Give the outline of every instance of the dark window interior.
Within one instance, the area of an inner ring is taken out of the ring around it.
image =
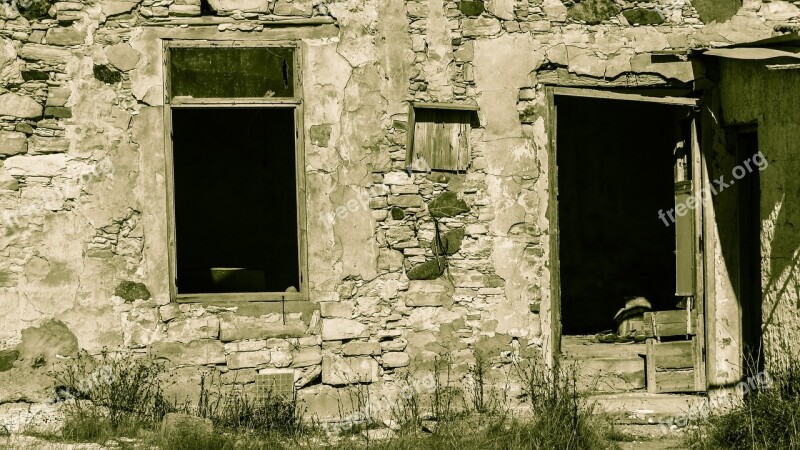
[[[293,73],[294,67],[294,50],[290,48],[258,47],[236,48],[205,47],[201,48],[174,47],[170,49],[169,55],[171,96],[188,96],[196,98],[290,97],[294,95]]]
[[[177,258],[177,288],[179,294],[195,293],[246,292],[282,292],[291,287],[300,290],[299,275],[294,126],[294,111],[290,108],[203,108],[181,109],[172,109],[173,119],[174,181]]]
[[[636,102],[559,97],[557,104],[557,127],[562,323],[564,334],[590,334],[614,328],[613,316],[625,303],[626,297],[643,296],[649,299],[655,310],[675,308],[675,226],[666,226],[658,216],[659,209],[666,211],[674,207],[673,151],[675,143],[675,116],[673,107]]]

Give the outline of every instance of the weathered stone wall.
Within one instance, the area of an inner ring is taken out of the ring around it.
[[[397,392],[404,370],[427,371],[433,358],[449,352],[458,378],[464,377],[478,350],[494,361],[496,384],[505,383],[510,354],[526,350],[550,358],[550,296],[546,103],[540,79],[543,73],[623,80],[634,86],[640,78],[686,83],[703,76],[696,65],[685,61],[655,65],[648,53],[753,40],[771,35],[773,25],[796,22],[799,9],[791,3],[748,0],[740,10],[725,2],[639,2],[535,0],[444,1],[362,0],[324,2],[315,0],[209,0],[213,14],[202,16],[198,0],[63,2],[50,4],[37,0],[21,12],[15,3],[0,9],[0,195],[4,232],[0,239],[0,299],[4,311],[0,340],[0,402],[44,402],[53,394],[39,367],[31,367],[38,351],[17,352],[26,345],[25,332],[40,326],[78,341],[63,352],[121,346],[165,357],[178,383],[170,392],[180,398],[195,394],[201,371],[219,372],[224,383],[249,383],[262,368],[295,368],[298,388],[311,413],[326,417],[339,414],[341,385],[370,382],[377,392]],[[161,38],[242,40],[299,39],[302,48],[310,301],[266,304],[175,304],[169,295]],[[472,129],[472,166],[463,174],[405,172],[408,100],[477,103],[480,126]],[[448,273],[435,280],[409,280],[409,270],[434,259],[431,244],[436,232],[428,206],[445,192],[464,202],[460,214],[440,219],[441,232],[453,237]],[[40,381],[12,388],[20,377]]]

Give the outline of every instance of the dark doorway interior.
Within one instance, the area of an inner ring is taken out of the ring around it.
[[[299,290],[298,238],[296,192],[294,110],[289,108],[202,108],[176,109],[173,113],[174,186],[178,293],[267,292],[282,292],[291,287]]]
[[[676,140],[676,116],[674,107],[640,102],[564,97],[557,97],[557,126],[562,324],[563,335],[590,334],[614,328],[613,316],[624,305],[626,297],[645,296],[656,310],[675,308],[675,226],[659,219],[658,211],[674,208],[674,185],[673,152]]]
[[[761,255],[760,234],[760,170],[752,170],[740,180],[736,181],[737,194],[739,257],[739,297],[741,305],[743,346],[745,364],[746,376],[752,376],[760,372],[763,364],[761,323],[762,319]],[[752,162],[746,165],[744,161],[751,161],[758,152],[758,136],[755,127],[738,130],[734,136],[736,141],[737,161],[740,167],[755,166]]]

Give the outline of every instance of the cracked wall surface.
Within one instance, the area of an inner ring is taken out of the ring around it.
[[[18,351],[26,332],[56,319],[76,338],[79,347],[96,353],[104,346],[119,346],[164,357],[180,383],[173,387],[175,396],[192,395],[200,372],[218,372],[225,383],[251,384],[260,369],[293,368],[300,395],[311,413],[327,419],[339,414],[337,401],[351,382],[371,383],[380,392],[397,392],[403,371],[426,371],[433,356],[451,355],[459,378],[465,378],[477,352],[485,352],[498,369],[492,382],[503,386],[513,353],[551,354],[550,254],[547,105],[542,83],[579,76],[631,86],[691,83],[705,77],[700,66],[682,58],[662,64],[650,58],[651,52],[678,51],[750,41],[770,36],[774,27],[797,24],[799,8],[791,2],[749,0],[732,13],[729,6],[666,0],[640,4],[598,0],[593,8],[559,0],[488,0],[484,2],[377,0],[214,0],[212,16],[201,16],[199,1],[103,1],[54,3],[48,14],[35,18],[5,3],[0,9],[0,196],[3,230],[0,234],[0,295],[4,312],[0,334],[0,351]],[[170,298],[162,42],[166,39],[298,40],[302,54],[309,300],[285,304],[177,304]],[[405,172],[409,101],[468,103],[479,107],[478,123],[470,133],[472,157],[466,173]],[[433,258],[436,225],[428,209],[430,202],[449,191],[465,202],[469,211],[438,220],[441,233],[464,233],[459,249],[447,257],[448,274],[432,281],[408,279],[408,270]],[[16,403],[47,401],[47,380],[38,377],[39,384],[4,401],[11,410],[31,410]],[[14,370],[31,369],[24,357],[10,363]],[[0,371],[1,386],[10,374]]]

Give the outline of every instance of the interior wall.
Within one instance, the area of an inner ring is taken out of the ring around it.
[[[613,315],[624,305],[626,297],[643,296],[648,298],[656,309],[672,308],[675,288],[674,224],[660,220],[657,211],[673,208],[673,180],[674,114],[671,107],[633,102],[563,97],[557,99],[558,120],[557,125],[559,179],[560,251],[562,294],[562,319],[564,334],[595,333],[613,327]]]

